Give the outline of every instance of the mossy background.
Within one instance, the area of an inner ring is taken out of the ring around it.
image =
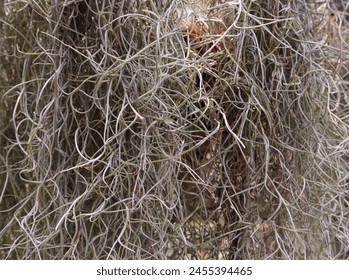
[[[345,9],[338,1],[328,2],[291,0],[243,1],[174,1],[140,0],[120,1],[92,0],[60,1],[29,0],[0,3],[0,106],[0,257],[4,259],[347,259],[349,250],[348,153],[348,25]]]

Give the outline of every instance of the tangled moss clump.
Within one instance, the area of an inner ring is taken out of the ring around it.
[[[264,1],[158,1],[154,0],[110,1],[101,0],[61,1],[55,6],[40,0],[6,4],[6,12],[0,22],[0,64],[5,65],[0,86],[2,102],[7,102],[9,110],[1,119],[11,120],[1,127],[1,143],[0,240],[0,257],[11,259],[347,259],[349,246],[348,185],[348,148],[347,91],[348,31],[344,15],[325,6],[298,0]]]

